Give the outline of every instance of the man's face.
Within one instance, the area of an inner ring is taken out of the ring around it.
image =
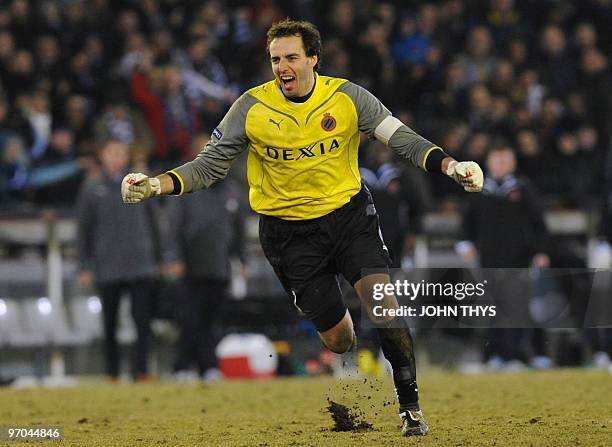
[[[100,159],[105,170],[109,172],[109,174],[114,175],[120,174],[128,166],[129,160],[129,148],[126,144],[119,142],[111,141],[106,144],[100,155]]]
[[[487,158],[487,167],[491,176],[496,179],[501,179],[513,173],[516,166],[516,160],[513,152],[509,149],[505,149],[503,150],[497,150],[490,152]]]
[[[317,56],[306,56],[301,36],[290,36],[273,39],[270,44],[269,53],[273,72],[285,96],[290,97],[297,97],[307,95],[312,87],[314,78],[313,69],[317,62]]]

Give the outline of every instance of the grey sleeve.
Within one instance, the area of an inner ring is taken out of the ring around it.
[[[371,93],[367,90],[360,86],[351,82],[346,82],[340,86],[338,90],[350,97],[354,104],[358,115],[358,124],[359,130],[363,132],[371,139],[375,139],[375,130],[386,117],[391,116],[391,112]]]
[[[409,160],[413,165],[426,170],[425,165],[428,155],[435,149],[442,151],[438,146],[419,135],[406,125],[402,125],[392,135],[387,144],[394,152],[400,156]]]
[[[249,145],[245,127],[247,112],[257,101],[253,96],[244,93],[232,106],[218,126],[212,133],[210,142],[205,146],[195,159],[171,171],[178,175],[182,183],[182,193],[187,193],[206,188],[226,177],[232,163]]]
[[[438,147],[415,132],[392,115],[390,111],[375,96],[365,89],[351,82],[347,82],[338,89],[350,97],[357,110],[359,130],[364,132],[369,138],[381,141],[401,157],[410,161],[413,165],[425,169],[425,161],[431,150]]]

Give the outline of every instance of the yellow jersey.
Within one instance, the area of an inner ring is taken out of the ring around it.
[[[288,220],[305,220],[323,216],[346,204],[362,188],[358,164],[358,153],[361,129],[371,138],[377,138],[423,169],[429,152],[439,148],[404,126],[368,91],[344,79],[315,74],[315,86],[309,98],[300,104],[285,97],[275,81],[270,81],[247,91],[235,102],[219,125],[212,133],[210,141],[195,160],[171,171],[180,179],[182,193],[204,188],[225,177],[232,161],[243,151],[248,149],[249,203],[255,212]]]

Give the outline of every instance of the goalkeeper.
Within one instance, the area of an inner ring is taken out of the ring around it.
[[[122,185],[123,200],[128,203],[137,203],[157,195],[180,195],[206,188],[225,177],[234,159],[248,149],[249,200],[254,211],[260,214],[260,241],[264,252],[296,308],[314,323],[325,346],[336,353],[345,353],[355,346],[356,341],[351,318],[343,302],[337,275],[343,275],[355,289],[366,309],[371,309],[373,284],[389,282],[389,256],[378,225],[378,217],[369,191],[362,185],[358,167],[359,131],[382,142],[397,154],[425,171],[444,173],[470,192],[482,191],[483,172],[475,162],[457,162],[436,145],[421,137],[397,119],[368,91],[344,79],[323,76],[318,73],[321,51],[321,38],[315,26],[307,22],[287,20],[271,26],[268,32],[267,51],[275,79],[249,90],[234,103],[196,159],[154,178],[139,173],[126,175]],[[375,320],[384,356],[391,362],[404,436],[426,434],[428,429],[419,407],[413,342],[405,320],[399,319]],[[394,295],[388,295],[383,302],[390,306],[397,306]]]

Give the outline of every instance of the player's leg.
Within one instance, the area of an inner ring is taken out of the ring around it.
[[[342,299],[342,295],[337,276],[327,272],[319,272],[316,276],[299,287],[292,289],[294,300],[294,304],[298,311],[311,321],[316,328],[322,343],[330,350],[335,353],[340,354],[347,352],[355,346],[356,338],[352,319]]]
[[[318,333],[324,345],[331,351],[335,353],[340,354],[350,351],[356,345],[356,336],[355,334],[352,319],[347,309],[345,314],[339,322],[331,328],[327,330]]]
[[[382,350],[385,357],[391,364],[393,372],[393,377],[399,404],[399,411],[404,423],[401,434],[408,435],[418,435],[427,433],[428,429],[420,411],[418,399],[418,390],[416,376],[416,365],[413,340],[409,329],[404,319],[399,317],[376,317],[372,311],[373,304],[380,305],[385,309],[397,309],[397,302],[394,295],[386,294],[382,300],[373,300],[374,284],[386,284],[390,282],[389,275],[384,273],[375,273],[363,277],[354,284],[355,289],[362,303],[362,307],[370,319],[376,326]]]
[[[345,353],[355,345],[355,336],[352,320],[343,301],[337,274],[330,263],[334,245],[324,233],[322,221],[300,225],[285,223],[263,217],[260,221],[260,240],[263,251],[288,295],[293,299],[294,306],[304,316],[313,322],[324,345],[334,353]]]
[[[385,295],[382,302],[373,300],[374,284],[390,282],[388,267],[391,263],[387,249],[382,238],[378,216],[372,199],[366,187],[352,199],[350,205],[341,211],[336,232],[337,236],[345,241],[337,260],[339,269],[348,281],[353,285],[363,304],[363,308],[371,317],[374,305],[382,305],[388,308],[397,306],[395,295]],[[400,318],[375,318],[376,328],[384,355],[390,361],[393,371],[393,376],[400,407],[400,415],[403,420],[402,435],[427,434],[428,428],[420,413],[418,401],[418,391],[416,383],[416,369],[412,337],[405,321]]]

